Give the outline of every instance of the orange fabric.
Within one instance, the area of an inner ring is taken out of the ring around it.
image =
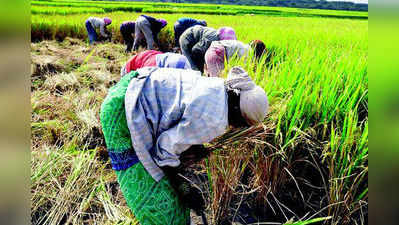
[[[134,71],[140,68],[156,66],[156,55],[161,54],[163,53],[158,51],[152,50],[147,50],[142,52],[141,52],[130,59],[128,61],[126,64],[126,73],[131,73],[129,72]]]

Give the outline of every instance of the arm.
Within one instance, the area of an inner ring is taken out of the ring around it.
[[[103,37],[107,38],[108,36],[105,31],[106,31],[105,23],[103,22],[101,22],[100,27],[100,33]]]
[[[184,174],[190,172],[182,167],[171,167],[167,166],[162,168],[162,169],[169,181],[171,185],[176,192],[180,200],[184,204],[189,208],[194,210],[198,216],[205,207],[205,201],[199,189],[195,188],[186,178],[185,180]]]
[[[192,50],[192,54],[193,60],[196,64],[197,68],[202,72],[203,72],[203,66],[204,68],[205,59],[204,61],[205,54],[210,45],[212,41],[209,40],[204,38],[199,42],[193,46]]]

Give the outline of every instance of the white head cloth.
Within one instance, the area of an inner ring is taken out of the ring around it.
[[[238,90],[240,93],[240,108],[242,116],[252,125],[263,121],[266,117],[269,106],[267,96],[264,90],[260,87],[256,85],[248,75],[248,74],[242,67],[236,66],[231,69],[229,73],[226,81],[226,85],[228,88]]]

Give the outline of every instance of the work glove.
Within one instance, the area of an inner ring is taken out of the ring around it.
[[[172,167],[166,166],[162,168],[166,176],[169,180],[172,186],[173,187],[182,203],[187,207],[195,211],[198,216],[205,208],[205,201],[202,195],[200,190],[192,185],[183,175],[186,172],[182,165],[176,167]]]
[[[192,145],[191,147],[182,153],[181,154],[179,158],[179,159],[181,162],[182,167],[189,167],[189,166],[194,164],[197,163],[203,159],[208,157],[210,153],[210,151],[202,145]]]

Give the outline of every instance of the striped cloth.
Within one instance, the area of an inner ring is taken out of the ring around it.
[[[157,181],[161,180],[164,174],[160,167],[165,166],[176,166],[180,164],[179,155],[193,145],[206,143],[224,133],[228,125],[228,116],[227,95],[223,79],[202,77],[198,71],[167,68],[146,67],[138,70],[139,75],[131,81],[126,92],[125,101],[126,117],[132,140],[133,146],[140,161],[153,178]]]

